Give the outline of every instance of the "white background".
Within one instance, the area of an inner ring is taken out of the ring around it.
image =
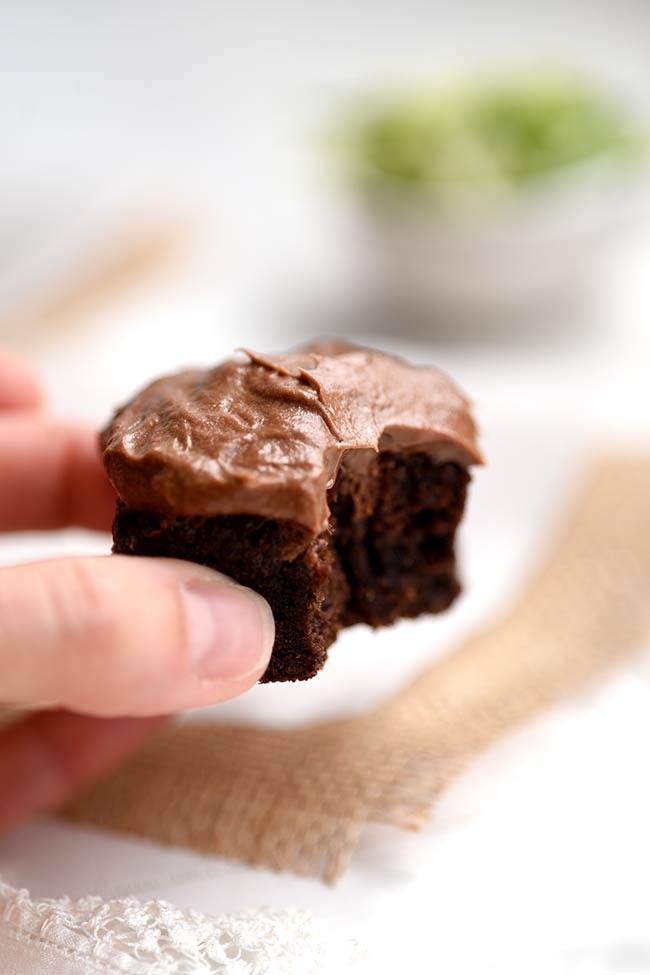
[[[589,67],[650,116],[650,4],[639,2],[463,3],[159,3],[5,2],[0,11],[0,260],[5,269],[0,338],[29,354],[44,374],[53,409],[102,422],[115,404],[151,375],[187,362],[213,361],[240,344],[272,350],[321,332],[344,332],[444,367],[472,394],[480,417],[489,466],[476,477],[461,545],[467,593],[445,619],[407,624],[375,635],[355,630],[341,637],[322,676],[304,687],[262,687],[220,710],[224,717],[289,722],[356,709],[390,691],[413,671],[505,605],[537,560],[591,450],[622,442],[650,447],[650,233],[641,219],[612,249],[586,303],[500,337],[441,339],[436,329],[379,335],[345,303],[355,248],[344,205],[319,166],[319,141],[333,99],[361,85],[497,60],[560,57]],[[84,894],[159,896],[212,913],[265,904],[311,908],[334,934],[357,937],[378,952],[373,971],[394,971],[400,958],[440,972],[642,972],[650,970],[647,749],[650,715],[647,664],[642,660],[493,749],[448,792],[425,833],[413,836],[382,827],[368,828],[346,877],[335,887],[46,823],[33,824],[0,841],[0,867],[6,879],[39,895]],[[188,244],[177,262],[68,330],[9,332],[11,315],[83,261],[90,246],[129,224],[159,220],[189,225]],[[1,542],[3,561],[49,551],[107,549],[107,539],[70,532],[54,538],[20,536]]]

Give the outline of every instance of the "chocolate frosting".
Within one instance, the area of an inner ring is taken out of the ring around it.
[[[482,462],[476,443],[476,430],[468,404],[451,380],[435,368],[415,366],[380,351],[333,342],[319,342],[292,353],[267,357],[248,351],[209,370],[188,370],[153,382],[119,410],[103,435],[104,463],[117,493],[130,508],[170,515],[254,514],[269,518],[293,520],[317,534],[327,527],[329,513],[326,492],[334,484],[340,466],[380,450],[426,450],[437,457],[467,465]]]

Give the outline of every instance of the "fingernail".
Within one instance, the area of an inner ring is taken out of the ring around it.
[[[186,585],[183,590],[187,630],[192,661],[197,676],[203,680],[235,681],[244,679],[265,668],[274,643],[274,621],[267,603],[252,591],[233,584],[204,582],[196,580]]]

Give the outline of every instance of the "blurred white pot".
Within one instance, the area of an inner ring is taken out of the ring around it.
[[[372,292],[394,305],[419,313],[445,313],[459,319],[494,318],[530,311],[580,289],[595,276],[602,251],[616,233],[650,213],[647,183],[638,172],[627,176],[593,164],[558,173],[524,190],[505,193],[499,198],[473,200],[464,195],[462,205],[442,209],[426,199],[383,197],[364,200],[361,208],[364,236],[366,268]]]

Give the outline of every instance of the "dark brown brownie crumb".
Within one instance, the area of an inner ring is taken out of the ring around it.
[[[276,623],[276,643],[263,682],[307,679],[315,675],[326,660],[327,651],[340,629],[361,621],[378,628],[400,618],[444,611],[460,591],[455,571],[454,538],[463,511],[469,475],[464,467],[454,463],[436,463],[427,453],[382,453],[359,475],[344,468],[327,496],[331,512],[329,529],[314,539],[308,530],[292,522],[245,515],[181,517],[171,521],[143,511],[132,511],[119,502],[113,528],[114,552],[182,558],[207,565],[258,591],[269,601]]]

